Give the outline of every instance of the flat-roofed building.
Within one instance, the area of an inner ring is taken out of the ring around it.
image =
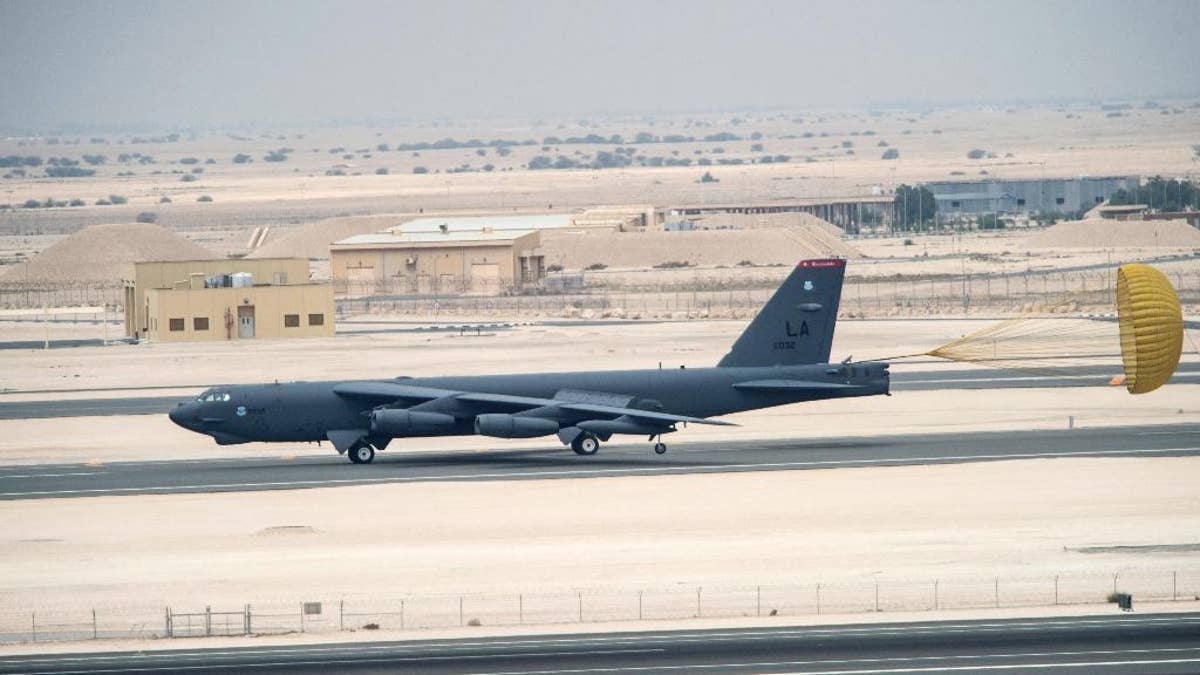
[[[133,263],[125,281],[125,326],[127,335],[152,341],[228,340],[258,338],[325,337],[334,335],[334,306],[332,285],[310,283],[308,261],[300,258],[276,259],[226,259]]]
[[[456,229],[448,225],[437,229],[420,228],[416,231],[398,228],[383,233],[360,235],[334,242],[331,246],[331,275],[338,290],[354,296],[381,294],[427,294],[450,293],[498,294],[539,284],[545,275],[544,258],[540,251],[539,231],[503,226],[497,229],[487,227],[477,230]]]

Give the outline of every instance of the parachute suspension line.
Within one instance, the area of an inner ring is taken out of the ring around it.
[[[1118,358],[1125,374],[1113,380],[1114,385],[1123,382],[1131,394],[1147,393],[1161,387],[1174,373],[1182,352],[1184,336],[1181,308],[1176,294],[1167,277],[1157,270],[1145,264],[1127,264],[1118,268],[1116,291],[1117,319],[1023,317],[1005,320],[922,353],[870,360],[888,361],[927,356],[1000,368],[1055,375],[1083,374],[1085,365],[1115,365]]]
[[[1049,374],[1072,374],[1088,362],[1115,362],[1118,330],[1115,322],[1083,318],[1014,318],[982,329],[929,351],[927,355],[954,361],[975,363],[992,367]]]

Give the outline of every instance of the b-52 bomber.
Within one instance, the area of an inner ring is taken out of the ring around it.
[[[888,364],[876,362],[829,362],[845,267],[845,259],[801,260],[716,367],[441,377],[282,383],[214,387],[170,411],[170,419],[184,428],[213,437],[219,445],[258,442],[318,442],[326,440],[355,464],[367,464],[396,438],[473,435],[511,439],[555,436],[579,455],[596,455],[602,443],[619,434],[647,436],[658,455],[667,452],[661,437],[689,424],[732,425],[712,417],[799,402],[890,393]]]

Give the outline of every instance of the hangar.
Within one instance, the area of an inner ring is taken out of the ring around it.
[[[152,341],[183,341],[302,337],[328,337],[334,334],[334,306],[332,285],[310,283],[308,261],[302,258],[224,259],[133,263],[124,280],[126,335]]]
[[[434,217],[411,220],[381,233],[358,235],[334,242],[330,247],[331,275],[338,291],[357,296],[381,293],[459,293],[492,294],[515,291],[539,284],[545,278],[545,266],[540,239],[540,232],[576,227],[570,214],[556,215],[483,216],[450,218]]]

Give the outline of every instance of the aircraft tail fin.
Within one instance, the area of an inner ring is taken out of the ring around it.
[[[719,363],[717,367],[747,367],[825,363],[829,360],[846,264],[844,259],[802,260],[777,290]]]

